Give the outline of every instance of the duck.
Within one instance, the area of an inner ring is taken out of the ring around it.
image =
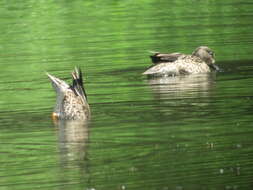
[[[201,46],[197,48],[196,48],[191,55],[189,55],[177,52],[176,53],[164,54],[157,52],[153,55],[150,56],[151,59],[153,63],[153,65],[144,72],[143,75],[154,76],[172,76],[181,75],[194,74],[209,73],[213,71],[220,71],[220,69],[215,63],[215,58],[214,60],[215,55],[214,53],[209,47],[205,46]]]
[[[90,117],[90,107],[88,103],[87,95],[84,88],[83,83],[83,78],[82,73],[80,68],[75,67],[74,71],[72,73],[72,84],[68,84],[64,81],[48,73],[46,73],[51,82],[52,86],[54,89],[56,93],[56,102],[52,116],[53,120],[88,120]]]

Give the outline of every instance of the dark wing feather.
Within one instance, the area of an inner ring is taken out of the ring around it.
[[[76,69],[72,72],[73,82],[72,87],[74,91],[76,94],[81,96],[82,97],[87,100],[87,96],[84,88],[83,83],[82,73],[80,68],[74,68]]]
[[[182,53],[175,53],[167,54],[155,53],[155,54],[150,56],[151,59],[154,64],[156,64],[166,62],[172,62],[176,61],[179,57],[183,55]]]

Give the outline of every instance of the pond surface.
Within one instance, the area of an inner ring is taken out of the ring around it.
[[[127,189],[146,190],[194,190],[198,189],[209,190],[221,189],[232,190],[253,188],[253,14],[253,2],[249,0],[198,1],[200,0],[172,1],[161,0],[89,1],[47,1],[28,0],[24,1],[0,1],[0,91],[0,190],[66,189],[85,190],[123,190]],[[173,52],[177,51],[190,53],[199,45],[206,45],[212,48],[216,55],[216,62],[224,71],[219,73],[155,79],[148,79],[140,74],[150,65],[149,51]],[[69,122],[54,124],[50,117],[55,101],[55,94],[44,72],[48,72],[70,82],[72,69],[77,65],[84,71],[85,86],[92,111],[91,123],[84,124]]]

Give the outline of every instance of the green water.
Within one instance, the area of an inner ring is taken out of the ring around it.
[[[230,190],[253,189],[253,184],[253,11],[253,2],[249,0],[203,0],[169,1],[163,0],[83,1],[79,0],[45,1],[40,0],[8,1],[0,0],[0,143],[0,190],[66,189],[89,190],[122,190],[126,189],[145,190],[211,190],[220,189]],[[217,64],[225,71],[216,74],[156,79],[148,79],[140,74],[150,65],[149,51],[171,52],[176,51],[190,53],[199,45],[207,45],[215,51]],[[45,74],[46,71],[70,82],[70,74],[75,65],[81,66],[85,76],[85,86],[92,111],[92,118],[90,123],[84,125],[77,123],[61,123],[55,126],[50,117],[55,101],[55,94]]]

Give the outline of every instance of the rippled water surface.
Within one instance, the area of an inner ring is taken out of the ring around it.
[[[0,3],[0,120],[0,190],[58,189],[103,190],[115,189],[120,190],[131,189],[142,190],[194,190],[198,189],[209,190],[219,189],[234,190],[253,188],[253,14],[253,2],[249,0],[200,1],[196,0],[174,1],[159,0],[91,1],[39,1],[35,0],[17,1],[2,1]],[[190,53],[199,45],[207,45],[215,51],[217,64],[225,71],[217,73],[166,78],[148,79],[140,74],[150,65],[149,51],[171,52],[176,51]],[[53,123],[50,117],[55,101],[55,94],[45,74],[46,71],[70,82],[71,71],[77,64],[84,72],[85,86],[92,111],[92,118],[90,123],[67,122]]]

